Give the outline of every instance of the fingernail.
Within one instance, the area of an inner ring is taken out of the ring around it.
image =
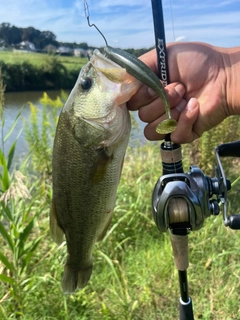
[[[151,97],[156,96],[157,96],[157,94],[152,88],[148,87],[147,91],[148,89],[148,93]]]
[[[198,107],[199,104],[197,99],[195,98],[191,98],[188,103],[186,107],[187,112],[188,111],[191,111],[195,109],[197,107]]]
[[[180,102],[175,108],[178,112],[182,112],[185,108],[186,106],[186,101],[182,99]]]
[[[185,87],[181,84],[180,83],[176,85],[174,89],[175,89],[175,91],[180,95],[178,96],[183,97],[185,93]]]

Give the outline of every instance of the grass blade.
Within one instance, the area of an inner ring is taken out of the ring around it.
[[[12,162],[14,155],[16,146],[16,142],[18,141],[15,141],[12,145],[9,151],[8,156],[7,166],[8,170],[10,170],[12,163]]]
[[[9,187],[10,184],[9,173],[7,166],[6,159],[2,150],[0,148],[0,164],[2,167],[3,172],[1,177],[2,187],[3,191],[6,191]]]
[[[34,226],[34,219],[32,219],[28,225],[24,228],[23,233],[22,231],[19,237],[20,246],[24,246],[25,243],[28,237]]]
[[[22,106],[21,108],[15,119],[8,132],[5,136],[4,139],[4,143],[6,142],[12,133],[15,127],[22,112],[23,108]]]
[[[5,265],[7,269],[11,271],[13,273],[15,273],[15,269],[13,265],[1,251],[0,253],[0,261]]]
[[[14,245],[12,240],[10,236],[2,223],[1,221],[0,224],[0,232],[3,237],[7,243],[12,252],[14,251]]]
[[[11,284],[12,286],[15,285],[15,280],[14,279],[3,274],[0,274],[0,280],[7,283]]]
[[[2,202],[0,202],[1,205],[3,210],[2,214],[4,215],[6,219],[12,222],[13,220],[12,212],[11,211],[8,206],[7,204],[6,206],[3,200]]]

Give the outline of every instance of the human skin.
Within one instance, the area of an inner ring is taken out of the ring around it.
[[[231,115],[240,115],[240,47],[228,48],[215,47],[205,43],[187,42],[185,43],[174,43],[168,44],[167,49],[168,63],[170,79],[170,84],[165,87],[170,102],[171,110],[171,115],[178,123],[176,130],[171,135],[171,140],[176,143],[189,143],[200,137],[203,133],[219,124],[227,117]],[[139,117],[142,121],[147,123],[144,132],[147,139],[152,140],[159,140],[164,139],[164,135],[156,134],[156,128],[157,124],[166,119],[165,109],[161,100],[153,90],[143,85],[128,103],[129,110],[138,110]],[[157,59],[155,48],[139,58],[145,63],[157,74]]]

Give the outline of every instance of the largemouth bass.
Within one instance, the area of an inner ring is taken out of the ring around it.
[[[121,50],[108,47],[103,56],[99,51],[95,50],[91,59],[82,69],[75,85],[60,115],[56,132],[53,151],[53,196],[50,217],[50,228],[53,239],[59,244],[66,238],[68,255],[62,280],[62,287],[64,292],[71,293],[86,286],[92,272],[92,252],[95,243],[103,238],[111,221],[125,153],[128,142],[131,126],[129,113],[126,107],[126,103],[136,92],[143,83],[153,88],[163,100],[166,108],[169,104],[166,94],[158,78],[143,62]],[[170,129],[172,130],[176,127],[174,122]],[[169,125],[167,121],[167,130],[169,133]]]
[[[129,113],[126,107],[126,103],[130,98],[141,86],[141,82],[127,73],[125,69],[103,56],[99,51],[95,50],[91,60],[82,68],[77,81],[60,115],[57,127],[53,151],[52,173],[53,179],[53,196],[50,217],[50,228],[53,239],[59,244],[66,238],[68,255],[62,280],[62,288],[65,293],[72,293],[77,289],[85,287],[91,275],[92,269],[92,252],[95,243],[103,238],[111,221],[125,153],[128,142],[131,125]]]

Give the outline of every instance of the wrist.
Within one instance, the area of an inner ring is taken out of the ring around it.
[[[224,68],[226,80],[226,102],[229,116],[230,115],[240,115],[240,47],[233,47],[235,48],[223,49],[222,53],[222,57],[224,65]]]

